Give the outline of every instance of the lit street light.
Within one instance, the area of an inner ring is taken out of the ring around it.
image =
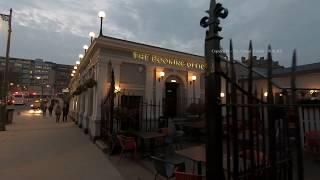
[[[75,75],[72,73],[71,76],[72,77]]]
[[[98,14],[98,15],[100,19],[100,31],[99,36],[102,36],[103,35],[102,31],[102,27],[103,17],[104,19],[106,15],[104,11],[100,11]]]
[[[74,69],[77,70],[78,69],[77,66],[74,66]]]
[[[80,61],[76,61],[76,65],[80,65]]]
[[[94,32],[90,32],[89,35],[89,36],[91,39],[91,44],[93,42],[93,38],[95,38],[95,33]]]
[[[38,80],[42,79],[41,86],[41,100],[43,97],[43,79],[39,76],[37,76],[36,79]]]
[[[80,60],[85,56],[83,54],[79,54],[79,56],[77,56],[81,59]]]
[[[72,72],[73,74],[77,72],[75,71],[74,69]]]
[[[89,45],[84,45],[83,48],[85,52],[85,55],[89,47],[87,46]]]

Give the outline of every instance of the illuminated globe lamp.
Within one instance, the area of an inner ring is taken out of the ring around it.
[[[102,30],[102,24],[103,20],[106,16],[105,12],[103,11],[99,11],[98,15],[100,19],[100,31],[99,36],[102,36],[103,35]]]
[[[95,33],[94,32],[90,32],[89,35],[89,37],[91,38],[91,42],[92,44],[94,37],[95,39]]]
[[[76,65],[80,65],[80,61],[76,61]]]
[[[85,55],[89,47],[87,46],[89,45],[84,45],[83,48],[85,52]],[[83,58],[83,57],[82,56],[82,58]]]

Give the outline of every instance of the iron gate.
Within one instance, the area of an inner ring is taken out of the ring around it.
[[[221,31],[220,20],[226,18],[229,12],[220,4],[212,0],[208,11],[209,16],[202,19],[200,23],[202,27],[207,28],[205,45],[206,69],[205,110],[207,129],[206,158],[206,179],[234,179],[232,180],[245,179],[292,180],[294,175],[293,169],[296,168],[296,174],[299,180],[303,180],[303,163],[302,158],[301,131],[296,103],[296,90],[295,81],[296,59],[296,52],[294,52],[292,64],[292,69],[291,88],[288,89],[290,100],[290,104],[275,104],[274,100],[272,76],[272,50],[270,46],[268,48],[268,69],[266,81],[268,85],[266,93],[259,93],[253,82],[253,50],[251,40],[249,47],[248,67],[247,70],[246,81],[240,82],[235,71],[233,56],[233,50],[232,41],[230,41],[230,50],[229,61],[225,61],[225,70],[223,70],[223,63],[226,56],[221,50],[219,31]],[[289,142],[289,121],[294,123],[294,143]],[[220,96],[220,92],[225,92],[226,96],[224,101]],[[295,157],[293,157],[292,148],[295,144]],[[225,87],[222,87],[222,82],[225,82]]]

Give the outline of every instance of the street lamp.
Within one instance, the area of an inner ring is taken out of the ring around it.
[[[43,97],[43,78],[41,84],[41,100]],[[40,77],[41,76],[37,76],[36,79],[39,80],[42,78]]]
[[[77,71],[73,70],[72,73],[75,74],[76,72]]]
[[[71,77],[75,76],[73,75],[75,74],[71,73]]]
[[[83,48],[85,52],[85,55],[89,47],[87,46],[89,45],[84,45]],[[82,56],[82,58],[83,58],[83,57]]]
[[[103,17],[104,19],[106,15],[104,11],[99,11],[98,15],[100,19],[100,31],[99,36],[102,36],[103,35],[102,31],[102,27]]]
[[[74,70],[77,70],[78,69],[77,66],[74,66]]]
[[[93,42],[93,38],[95,38],[95,33],[94,32],[90,32],[89,35],[89,36],[91,39],[91,44]]]
[[[76,65],[80,65],[80,61],[76,61]]]
[[[79,56],[77,56],[81,59],[80,60],[85,56],[83,54],[79,54]]]

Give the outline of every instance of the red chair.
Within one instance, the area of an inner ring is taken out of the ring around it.
[[[119,160],[121,160],[125,152],[133,151],[134,154],[134,158],[138,157],[137,156],[137,147],[136,142],[134,137],[129,137],[122,135],[117,135],[117,137],[119,141],[119,143],[121,147],[121,152]]]
[[[180,172],[176,171],[175,174],[176,180],[201,180],[205,179],[205,176],[201,175],[191,174],[193,173]]]
[[[312,131],[305,133],[306,140],[305,142],[305,146],[307,150],[313,153],[315,153],[319,154],[320,152],[320,132],[315,131]]]

